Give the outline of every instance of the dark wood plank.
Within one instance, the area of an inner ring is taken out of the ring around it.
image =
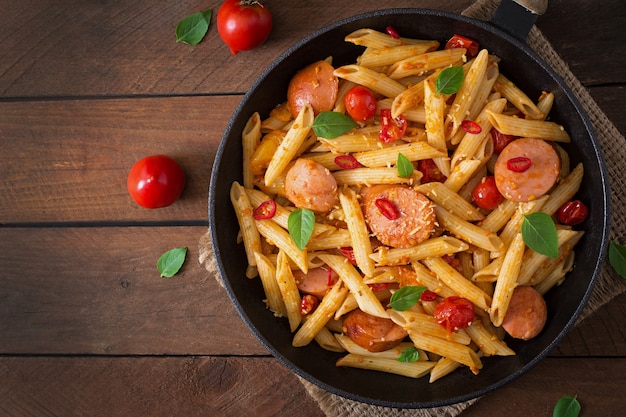
[[[595,1],[549,0],[547,12],[537,20],[537,26],[541,30],[557,52],[569,66],[571,70],[585,86],[610,85],[626,84],[626,75],[621,66],[626,60],[626,46],[622,41],[626,33],[626,28],[623,23],[626,19],[626,8],[621,0],[604,0],[601,5]]]
[[[207,229],[203,227],[129,227],[123,228],[90,228],[0,229],[0,263],[3,267],[3,277],[0,284],[0,332],[2,339],[0,354],[109,354],[113,355],[150,354],[211,354],[216,355],[267,354],[240,319],[223,288],[198,262],[198,241]],[[169,279],[160,277],[155,265],[159,256],[168,249],[185,246],[189,248],[186,261],[180,273]]]
[[[6,5],[3,11],[3,24],[0,28],[0,97],[13,97],[182,94],[245,92],[261,71],[290,46],[319,28],[346,17],[384,7],[428,7],[458,12],[472,2],[453,0],[386,0],[382,6],[379,0],[362,0],[356,7],[353,1],[333,1],[315,0],[302,3],[274,0],[265,2],[274,15],[273,32],[265,45],[253,52],[233,56],[218,36],[215,22],[219,1],[205,2],[195,1],[175,2],[133,1],[114,0],[103,2],[81,0],[63,4],[53,1],[24,0]],[[184,16],[208,8],[214,9],[214,17],[209,31],[202,43],[194,47],[175,42],[175,26]]]
[[[588,90],[598,105],[619,131],[622,136],[626,136],[626,118],[622,116],[626,113],[626,85],[617,85],[613,86],[603,86],[589,87]],[[605,150],[606,153],[611,150]]]
[[[220,416],[292,416],[323,417],[324,415],[294,374],[274,359],[266,358],[174,357],[167,358],[157,357],[118,358],[52,357],[9,358],[3,356],[0,360],[0,414],[13,417],[74,416],[106,417],[117,416]]]
[[[150,221],[181,220],[204,221],[208,218],[207,207],[208,187],[212,163],[225,127],[241,97],[236,96],[48,101],[0,103],[0,146],[4,155],[10,155],[0,166],[0,185],[5,192],[0,193],[0,217],[3,223],[44,222],[135,221]],[[147,210],[136,205],[128,194],[126,185],[127,175],[133,163],[142,157],[160,153],[170,155],[180,163],[187,176],[187,185],[180,200],[172,206],[156,210]]]
[[[0,283],[0,332],[3,336],[0,346],[0,354],[96,354],[129,355],[134,354],[247,355],[268,354],[238,317],[225,291],[198,262],[198,241],[207,229],[199,227],[64,228],[0,228],[0,263],[3,267],[3,278]],[[568,356],[626,356],[626,323],[623,318],[626,293],[589,318],[566,338],[555,355]],[[171,279],[160,278],[154,262],[168,249],[182,246],[189,247],[188,258],[181,272]]]
[[[592,416],[615,417],[622,416],[626,405],[626,399],[619,392],[619,388],[626,383],[626,359],[622,358],[591,359],[580,358],[576,359],[545,359],[528,373],[512,383],[485,396],[463,413],[463,417],[501,416],[520,417],[552,417],[555,403],[564,395],[577,396],[582,408],[581,416]]]
[[[53,415],[74,416],[88,415],[94,417],[116,415],[184,416],[199,415],[224,416],[250,415],[255,416],[323,416],[314,400],[309,396],[296,377],[277,361],[269,358],[161,357],[112,358],[106,357],[35,357],[23,358],[1,357],[0,362],[3,377],[0,383],[0,410],[4,415],[33,417]],[[549,358],[542,362],[524,376],[485,396],[463,413],[462,417],[483,416],[535,417],[551,416],[554,405],[563,395],[576,395],[582,405],[582,416],[621,416],[626,402],[617,392],[626,382],[626,359]]]

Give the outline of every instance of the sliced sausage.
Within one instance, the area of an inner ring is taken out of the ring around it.
[[[398,345],[408,334],[403,328],[392,321],[391,319],[378,317],[366,313],[359,309],[356,309],[346,315],[343,321],[343,330],[354,343],[371,352],[381,352],[392,348]]]
[[[538,335],[545,325],[547,318],[547,308],[545,300],[539,292],[530,286],[519,286],[513,292],[512,297],[502,324],[502,326],[509,335],[515,338],[526,340],[530,339]]]
[[[411,247],[429,238],[435,229],[436,216],[431,202],[426,196],[412,188],[402,185],[377,185],[370,187],[366,187],[361,191],[364,216],[371,231],[383,244],[394,247],[401,248]],[[395,213],[398,217],[390,216],[390,211]]]
[[[285,178],[285,192],[286,196],[295,206],[312,210],[319,213],[326,213],[339,204],[337,185],[335,178],[328,169],[315,161],[300,157],[288,171]]]
[[[299,270],[293,270],[294,279],[298,288],[302,293],[309,294],[321,299],[330,289],[337,280],[338,279],[338,275],[328,267],[310,268],[306,274]]]
[[[310,103],[316,115],[324,111],[332,110],[336,100],[338,92],[338,79],[334,74],[334,68],[327,61],[318,61],[302,69],[291,79],[288,88],[288,101],[291,112],[294,118],[296,117],[305,104]]]
[[[495,164],[494,173],[497,188],[503,196],[510,200],[521,202],[531,201],[543,195],[550,190],[558,178],[560,170],[560,159],[554,148],[544,140],[531,138],[521,138],[511,142],[502,150]]]

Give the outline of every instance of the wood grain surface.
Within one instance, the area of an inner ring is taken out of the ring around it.
[[[268,41],[257,50],[232,55],[218,37],[214,20],[204,41],[195,47],[175,43],[174,30],[181,17],[210,7],[216,13],[221,1],[123,0],[23,0],[3,1],[0,19],[0,352],[0,416],[324,416],[292,371],[270,356],[238,316],[223,288],[198,262],[198,241],[207,229],[207,197],[212,164],[221,136],[236,106],[262,70],[298,40],[328,24],[364,11],[396,7],[423,7],[460,13],[472,0],[418,0],[309,1],[265,0],[274,17],[274,29]],[[562,395],[577,395],[583,407],[582,416],[622,416],[626,400],[618,391],[626,382],[626,294],[605,305],[570,332],[545,361],[514,382],[484,397],[462,416],[551,416],[554,404]],[[623,135],[626,131],[626,45],[626,8],[621,0],[553,0],[537,25]],[[147,154],[165,153],[180,161],[188,177],[182,198],[172,206],[156,210],[141,209],[132,202],[126,190],[126,177],[133,162]],[[183,270],[171,279],[160,278],[154,264],[162,252],[181,245],[190,248]]]

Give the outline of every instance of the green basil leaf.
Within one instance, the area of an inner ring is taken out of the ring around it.
[[[187,251],[187,247],[181,247],[172,249],[164,253],[158,260],[156,266],[162,277],[171,277],[177,273],[178,273],[184,262],[186,257]]]
[[[462,66],[454,66],[445,69],[441,71],[436,80],[435,86],[436,88],[436,92],[440,94],[445,94],[447,95],[457,93],[461,87],[464,77],[464,72]]]
[[[290,236],[296,245],[300,250],[304,250],[312,234],[315,222],[315,215],[311,210],[300,208],[290,212],[288,219],[288,228]]]
[[[397,167],[398,173],[400,177],[407,178],[411,176],[413,172],[414,168],[412,163],[406,156],[401,153],[398,153],[397,162]]]
[[[331,111],[326,111],[318,114],[315,118],[312,128],[317,136],[327,139],[333,139],[347,132],[356,126],[354,120],[342,113]]]
[[[212,9],[207,9],[209,10],[192,14],[182,19],[178,24],[175,31],[176,35],[176,42],[180,42],[192,45],[198,44],[205,36],[209,27],[212,15]]]
[[[406,286],[401,288],[394,292],[391,298],[389,303],[390,307],[398,311],[404,311],[410,308],[417,303],[422,293],[428,289],[422,286]]]
[[[610,242],[609,247],[609,260],[610,264],[618,274],[620,276],[626,280],[626,247],[618,244],[614,242]]]
[[[416,362],[419,358],[420,354],[417,348],[413,346],[402,351],[400,355],[397,360],[400,362],[407,362],[411,363]]]
[[[553,413],[553,417],[578,417],[582,407],[575,396],[564,396],[559,399],[554,408]]]
[[[521,228],[522,236],[524,241],[527,246],[536,252],[552,258],[558,258],[558,240],[556,228],[553,220],[548,214],[541,212],[536,212],[527,215],[523,215],[524,219]]]

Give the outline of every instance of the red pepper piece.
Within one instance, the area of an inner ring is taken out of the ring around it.
[[[277,207],[275,200],[268,200],[263,202],[254,210],[253,215],[254,219],[258,220],[271,219],[275,215]]]
[[[507,168],[511,171],[520,173],[526,171],[531,167],[532,163],[531,159],[526,157],[517,157],[507,160]]]
[[[461,128],[466,132],[472,134],[477,134],[481,133],[482,129],[482,127],[477,123],[471,120],[464,120],[461,125]]]
[[[425,290],[420,296],[420,300],[423,301],[427,302],[428,301],[434,301],[438,298],[437,294],[432,291],[428,290]]]
[[[398,218],[399,214],[396,208],[393,203],[386,199],[380,199],[375,200],[375,204],[380,211],[386,218],[390,220],[394,220]]]
[[[359,167],[359,163],[354,156],[350,155],[339,155],[333,159],[336,165],[343,169],[354,169]]]
[[[387,26],[386,29],[387,34],[388,34],[395,39],[399,39],[400,37],[398,33],[394,27],[392,26]]]

